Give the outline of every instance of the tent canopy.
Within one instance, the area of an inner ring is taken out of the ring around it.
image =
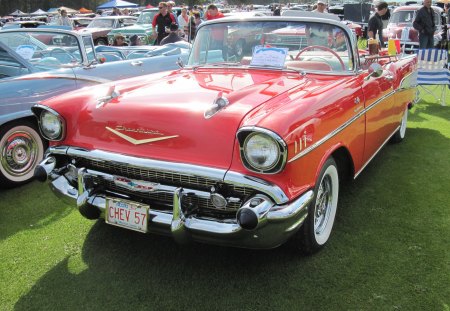
[[[120,8],[127,8],[138,7],[138,5],[137,4],[121,0],[114,0],[107,2],[97,7],[97,9],[110,9],[115,7]]]
[[[29,15],[19,10],[16,10],[8,15],[13,16],[24,16]]]
[[[87,9],[83,7],[79,9],[79,12],[84,14],[88,13],[92,13],[92,10]]]
[[[47,12],[40,9],[39,9],[34,12],[29,15],[46,15],[47,13]]]

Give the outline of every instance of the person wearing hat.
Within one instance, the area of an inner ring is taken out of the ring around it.
[[[312,12],[322,13],[326,13],[326,3],[322,0],[318,0],[317,3],[317,8]]]
[[[169,43],[173,43],[184,40],[178,35],[178,26],[176,23],[172,23],[169,28],[170,30],[170,31],[169,35],[162,39],[160,43],[160,45],[164,45]]]
[[[139,36],[137,35],[132,35],[130,38],[130,46],[137,46],[142,45],[142,43]]]
[[[121,34],[116,34],[114,37],[114,38],[112,46],[128,46],[128,45],[125,41],[125,39],[123,35]]]

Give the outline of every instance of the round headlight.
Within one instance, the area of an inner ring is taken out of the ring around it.
[[[261,170],[268,170],[274,167],[277,163],[279,159],[280,155],[280,151],[278,143],[271,137],[265,134],[259,133],[253,133],[248,136],[245,141],[243,146],[244,150],[244,154],[245,158],[250,165],[256,169]]]
[[[62,133],[63,128],[62,123],[59,117],[56,115],[52,113],[47,111],[43,111],[40,116],[40,122],[42,133],[44,136],[50,140],[54,140],[59,139]]]

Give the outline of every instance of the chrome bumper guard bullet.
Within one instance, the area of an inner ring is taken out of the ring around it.
[[[210,194],[196,190],[171,187],[163,190],[173,193],[173,211],[149,209],[148,214],[148,232],[170,235],[179,243],[185,243],[191,240],[208,243],[229,246],[259,249],[274,248],[284,243],[303,223],[307,215],[307,207],[313,196],[313,191],[308,191],[298,198],[285,204],[275,204],[269,197],[262,195],[257,195],[245,202],[237,213],[237,219],[230,219],[224,220],[198,217],[194,215],[186,215],[183,211],[181,202],[184,195],[194,193],[200,196],[206,196]],[[94,177],[112,180],[114,176],[104,173],[83,168],[70,168],[76,171],[78,188],[73,187],[65,174],[59,175],[53,171],[48,173],[48,180],[53,191],[58,197],[71,204],[76,204],[81,214],[89,219],[105,218],[106,202],[106,194],[98,190],[88,188],[88,179]],[[252,217],[251,225],[245,225],[241,223],[248,216]],[[118,198],[123,198],[123,194],[116,194]],[[48,158],[41,163],[49,163]],[[115,196],[108,192],[107,197]]]

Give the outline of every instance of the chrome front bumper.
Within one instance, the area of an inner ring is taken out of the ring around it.
[[[281,204],[277,204],[267,196],[262,195],[258,197],[260,204],[252,204],[251,199],[244,203],[238,210],[236,219],[214,219],[210,217],[201,217],[184,213],[181,204],[184,195],[191,194],[193,190],[179,187],[171,189],[165,189],[173,194],[173,211],[152,209],[152,206],[148,211],[148,231],[157,234],[171,235],[177,242],[184,243],[191,240],[208,243],[229,246],[259,249],[273,248],[282,244],[302,225],[307,215],[307,207],[313,196],[313,191],[308,191],[295,200]],[[78,207],[83,216],[90,219],[105,218],[105,213],[107,202],[106,197],[122,198],[120,194],[105,193],[88,188],[86,180],[93,176],[109,180],[115,177],[112,175],[84,168],[73,168],[77,175],[77,188],[71,184],[64,174],[58,174],[53,157],[43,160],[39,166],[41,173],[45,172],[51,188],[56,195],[65,201]],[[239,217],[244,214],[251,215],[256,218],[255,226],[250,229],[242,224]],[[200,192],[196,195],[206,195]]]

